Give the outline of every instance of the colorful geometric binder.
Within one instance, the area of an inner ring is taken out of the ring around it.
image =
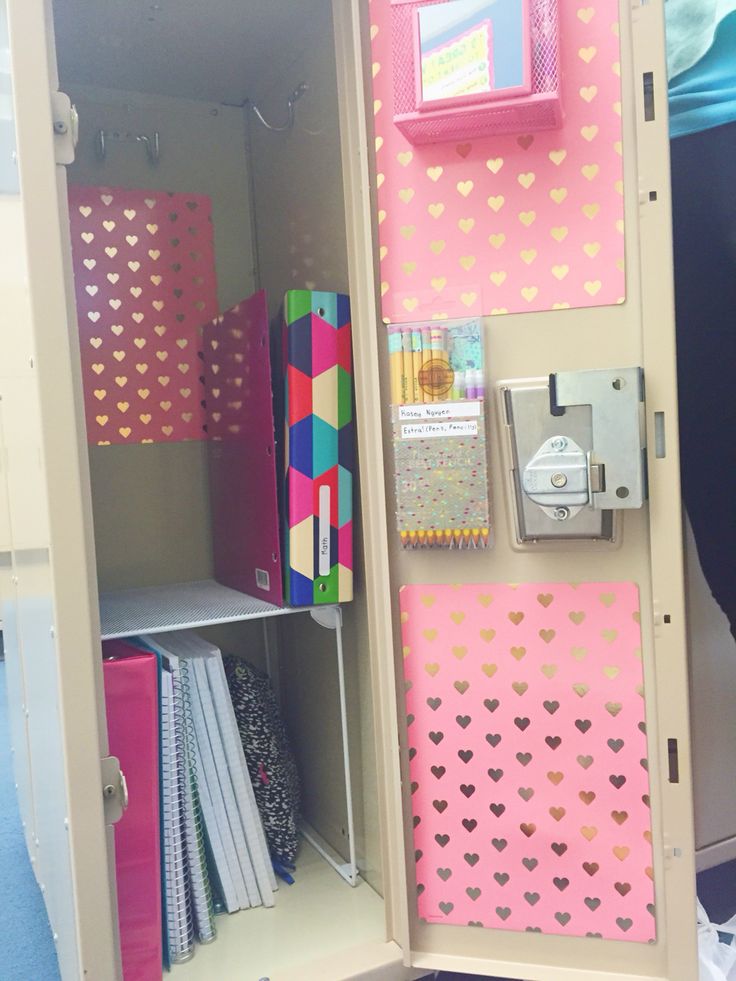
[[[285,405],[286,537],[285,590],[287,602],[294,606],[344,602],[352,599],[352,487],[354,464],[350,306],[347,295],[295,289],[286,293],[284,307],[284,367],[286,379]]]
[[[638,588],[633,582],[563,583],[406,585],[400,593],[418,915],[429,922],[649,943],[656,939],[652,832]]]
[[[121,819],[114,827],[117,893],[123,970],[126,981],[160,981],[162,960],[161,863],[160,840],[158,667],[156,657],[121,641],[107,641],[103,646],[103,672],[110,753],[118,758],[127,783],[130,802]]]
[[[208,447],[208,461],[213,533],[214,571],[216,580],[224,585],[280,606],[284,602],[280,553],[273,401],[269,341],[269,322],[265,291],[259,291],[223,314],[204,329],[203,343]]]

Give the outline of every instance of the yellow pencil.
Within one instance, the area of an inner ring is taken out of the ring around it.
[[[412,375],[413,389],[413,402],[423,402],[422,388],[419,380],[422,367],[423,358],[422,351],[422,336],[420,328],[411,330],[411,344],[413,371]]]
[[[431,331],[429,326],[421,328],[422,348],[422,366],[426,371],[425,366],[431,359]],[[431,391],[426,387],[422,387],[422,402],[427,403],[434,401]],[[425,380],[425,385],[428,383]]]
[[[437,327],[432,327],[430,334],[431,355],[434,368],[437,373],[437,382],[441,383],[440,370],[440,365],[447,361],[445,349],[445,330]],[[444,397],[438,394],[433,394],[432,401],[442,401]]]
[[[391,398],[392,404],[397,405],[404,404],[406,400],[403,364],[402,341],[401,333],[399,328],[390,328],[388,336],[388,346],[390,366]]]
[[[403,370],[402,379],[403,402],[406,404],[414,402],[413,376],[412,336],[411,329],[400,328],[402,351]]]

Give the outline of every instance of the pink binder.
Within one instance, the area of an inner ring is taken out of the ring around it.
[[[103,669],[110,753],[118,758],[128,786],[129,804],[121,820],[114,827],[118,908],[124,981],[160,981],[162,969],[161,870],[160,842],[158,672],[156,657],[122,641],[110,641],[103,644]]]
[[[203,349],[209,460],[209,479],[213,528],[214,571],[216,580],[224,585],[279,606],[283,601],[273,406],[269,341],[269,323],[265,291],[261,290],[224,313],[204,328]]]

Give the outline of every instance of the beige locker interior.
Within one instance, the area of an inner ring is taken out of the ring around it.
[[[490,457],[496,540],[493,551],[440,556],[401,553],[394,528],[385,338],[377,305],[368,9],[364,0],[186,3],[179,12],[162,3],[57,2],[56,42],[43,0],[8,0],[23,199],[1,199],[4,240],[23,261],[2,269],[14,327],[2,330],[0,381],[10,547],[1,570],[20,802],[30,853],[45,895],[65,981],[118,978],[111,831],[103,812],[99,759],[107,755],[99,660],[98,592],[211,577],[212,566],[205,449],[202,443],[86,448],[70,273],[65,182],[195,191],[213,199],[219,299],[222,309],[263,285],[275,305],[284,289],[310,285],[349,292],[352,299],[360,480],[355,601],[343,608],[358,853],[363,881],[353,890],[308,849],[295,888],[281,888],[276,909],[245,912],[218,920],[219,940],[173,971],[174,979],[410,979],[437,968],[536,981],[693,981],[696,975],[695,890],[671,283],[663,0],[621,5],[627,300],[622,306],[555,312],[553,331],[542,313],[484,321],[491,386],[501,379],[536,377],[562,370],[642,365],[646,373],[648,445],[654,446],[654,413],[665,413],[667,455],[649,458],[650,503],[627,513],[619,549],[519,551],[512,547],[495,422]],[[397,608],[399,585],[438,580],[450,581],[635,580],[641,588],[659,940],[650,945],[426,925],[417,919],[401,748],[405,744]],[[307,819],[337,852],[345,854],[345,818],[335,669],[331,635],[303,616],[284,618],[275,629],[283,700],[299,754]],[[60,69],[60,90],[69,94],[81,114],[77,157],[55,167],[49,90],[56,90],[55,51]],[[161,132],[162,163],[151,169],[139,145],[116,144],[102,164],[93,155],[93,131],[118,125]],[[267,119],[282,122],[286,98],[300,81],[310,85],[290,134],[267,133],[243,101],[256,101]],[[264,655],[261,627],[247,622],[212,631],[214,637],[257,661]],[[642,73],[654,72],[655,118],[644,122]],[[668,781],[667,740],[678,740],[680,782]]]

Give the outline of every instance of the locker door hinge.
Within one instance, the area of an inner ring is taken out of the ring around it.
[[[128,805],[128,795],[127,786],[124,774],[120,768],[119,760],[112,755],[101,759],[102,792],[105,815],[105,823],[111,825],[119,821]]]
[[[64,92],[51,92],[51,98],[54,139],[54,145],[55,163],[63,165],[69,165],[73,163],[75,158],[75,149],[78,143],[79,125],[78,111]]]

